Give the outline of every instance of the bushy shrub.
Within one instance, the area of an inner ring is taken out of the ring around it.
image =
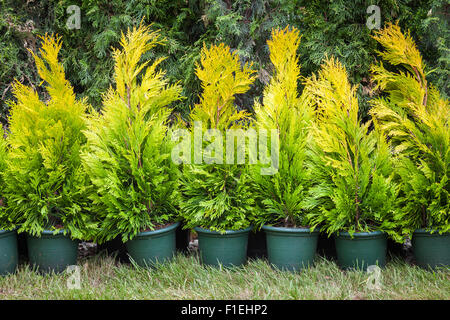
[[[64,68],[58,61],[58,54],[61,48],[60,38],[45,35],[40,52],[42,59],[32,52],[39,75],[47,84],[46,88],[50,99],[42,102],[35,90],[16,81],[13,90],[16,101],[11,103],[10,130],[7,140],[10,150],[7,157],[4,175],[5,185],[4,193],[8,199],[7,214],[10,221],[19,226],[19,232],[25,231],[37,236],[45,229],[55,229],[64,228],[74,238],[84,238],[94,225],[88,212],[89,208],[86,196],[86,178],[81,166],[80,151],[86,141],[82,131],[86,129],[86,111],[88,106],[84,101],[76,100],[72,87],[65,77]]]
[[[428,83],[425,66],[420,53],[409,33],[403,34],[398,25],[392,24],[376,34],[375,39],[382,45],[384,50],[380,52],[381,58],[394,67],[393,72],[381,63],[372,66],[373,77],[377,82],[378,87],[386,93],[386,97],[373,100],[371,113],[378,127],[389,136],[394,152],[399,159],[396,166],[396,171],[401,187],[399,198],[401,209],[398,213],[398,218],[405,234],[411,234],[415,229],[420,228],[438,229],[442,232],[450,231],[450,179],[450,137],[449,122],[450,116],[448,100],[441,97],[437,89]]]
[[[153,230],[175,221],[177,210],[177,197],[178,169],[170,159],[171,143],[167,135],[167,122],[171,111],[167,106],[171,103],[180,99],[181,87],[177,85],[169,85],[164,72],[157,69],[163,58],[141,62],[142,55],[165,41],[158,31],[149,31],[149,27],[141,26],[128,31],[127,35],[122,35],[121,49],[114,50],[115,70],[115,88],[110,88],[104,98],[101,115],[90,119],[89,130],[85,131],[88,141],[88,147],[83,156],[85,167],[94,187],[91,197],[99,224],[99,230],[96,236],[97,241],[101,242],[112,239],[120,235],[124,242],[132,238],[142,231]]]
[[[253,214],[255,210],[252,194],[251,181],[247,166],[240,164],[226,164],[226,152],[232,152],[228,149],[221,154],[211,154],[209,158],[203,155],[204,163],[193,163],[184,165],[181,183],[182,198],[180,203],[181,213],[186,223],[186,228],[201,227],[222,232],[226,230],[238,230],[248,227],[251,223]],[[200,103],[193,108],[190,115],[192,140],[194,145],[192,152],[196,152],[195,147],[207,147],[206,138],[202,143],[195,145],[194,131],[196,122],[202,124],[201,135],[208,135],[207,130],[216,129],[218,134],[225,138],[227,129],[234,129],[243,128],[243,123],[248,117],[248,113],[244,111],[237,111],[235,104],[235,95],[246,92],[254,80],[254,72],[248,64],[241,65],[238,54],[231,53],[229,46],[221,44],[203,48],[200,63],[196,69],[196,73],[202,84],[203,93],[200,98]],[[217,136],[210,136],[212,143],[219,141]],[[225,143],[219,147],[225,149]],[[237,149],[233,142],[233,149]]]
[[[267,130],[276,129],[279,135],[279,165],[278,172],[273,175],[261,175],[259,166],[254,166],[252,171],[256,186],[254,193],[260,199],[263,209],[258,213],[257,220],[258,224],[275,224],[287,227],[305,227],[309,225],[305,210],[305,204],[311,184],[311,177],[306,167],[307,159],[307,149],[312,143],[310,132],[311,121],[313,116],[313,110],[298,94],[297,82],[300,76],[300,69],[297,52],[300,41],[299,31],[295,28],[291,30],[286,28],[281,30],[277,29],[272,32],[272,40],[268,41],[270,56],[273,66],[274,72],[270,81],[264,91],[263,104],[255,103],[256,125],[257,129],[263,129]]]
[[[389,148],[384,136],[376,130],[369,131],[370,122],[363,124],[358,120],[358,103],[355,92],[356,88],[349,83],[346,70],[337,60],[332,58],[326,60],[317,76],[313,76],[306,80],[304,94],[310,98],[312,106],[316,109],[316,119],[313,129],[313,137],[315,141],[311,152],[310,165],[314,185],[310,190],[311,195],[310,204],[312,211],[310,215],[314,225],[322,225],[329,235],[345,231],[351,234],[355,232],[384,231],[396,235],[396,225],[394,218],[396,211],[396,199],[398,187],[392,180],[393,167]]]

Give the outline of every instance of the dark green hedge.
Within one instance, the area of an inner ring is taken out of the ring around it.
[[[362,117],[367,118],[367,100],[377,93],[371,91],[372,83],[367,70],[376,58],[377,43],[370,37],[371,32],[366,26],[368,5],[375,4],[381,8],[382,27],[387,21],[398,21],[403,29],[408,28],[418,44],[430,71],[429,80],[448,96],[449,61],[448,0],[380,0],[376,1],[274,0],[132,0],[128,1],[86,0],[82,1],[66,0],[0,0],[0,107],[1,121],[5,123],[8,108],[7,100],[12,98],[10,83],[16,78],[39,89],[39,80],[27,48],[34,50],[39,48],[39,35],[54,31],[63,37],[62,57],[67,75],[79,96],[85,96],[94,107],[100,106],[101,95],[110,84],[112,72],[111,46],[117,47],[121,32],[141,21],[161,29],[168,40],[164,48],[150,54],[170,56],[163,65],[172,81],[181,81],[186,99],[174,106],[176,111],[185,114],[194,102],[200,88],[194,73],[194,64],[198,57],[203,43],[224,42],[239,52],[243,60],[252,60],[260,73],[260,77],[250,92],[238,98],[238,104],[243,108],[251,109],[253,99],[261,95],[262,85],[272,70],[266,68],[268,57],[266,42],[273,27],[291,25],[296,26],[303,36],[300,48],[302,75],[307,76],[317,70],[325,54],[334,55],[340,59],[348,69],[353,83],[359,83]],[[81,29],[70,30],[66,29],[66,22],[70,15],[65,9],[74,4],[81,8]]]

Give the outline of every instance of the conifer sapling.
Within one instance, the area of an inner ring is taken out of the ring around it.
[[[226,163],[226,153],[231,151],[225,149],[225,143],[222,144],[224,152],[220,155],[212,154],[202,159],[206,162],[201,163],[184,165],[181,183],[182,198],[180,203],[181,213],[184,219],[186,228],[200,227],[221,232],[228,230],[238,230],[246,228],[251,224],[253,214],[255,210],[251,187],[251,180],[247,168],[244,164]],[[236,53],[231,53],[228,46],[221,44],[202,49],[200,63],[196,68],[196,73],[202,84],[203,91],[199,102],[190,113],[191,131],[193,135],[195,128],[195,123],[200,123],[204,134],[210,129],[218,130],[220,137],[209,136],[211,143],[217,142],[226,135],[226,130],[244,128],[249,114],[244,111],[237,111],[235,103],[235,95],[246,92],[255,79],[254,72],[248,64],[241,65],[239,57]],[[208,138],[203,140],[203,146],[208,147]],[[233,142],[234,152],[236,150]]]
[[[415,229],[426,228],[432,231],[446,232],[450,231],[450,137],[449,122],[450,116],[448,100],[442,98],[437,90],[427,82],[426,67],[423,62],[421,55],[409,33],[403,34],[399,26],[394,24],[389,24],[386,28],[378,32],[374,37],[385,49],[379,53],[383,60],[396,67],[396,71],[390,71],[384,67],[382,62],[372,66],[373,77],[378,87],[388,95],[384,98],[373,99],[371,112],[375,123],[390,139],[395,154],[398,159],[395,169],[401,188],[398,201],[401,208],[398,212],[397,219],[401,225],[405,235],[410,235]]]
[[[88,141],[87,151],[83,155],[84,164],[95,190],[90,194],[100,227],[95,240],[102,242],[121,236],[123,242],[131,239],[141,232],[158,228],[175,221],[177,217],[178,169],[170,159],[171,141],[167,136],[168,126],[167,122],[171,111],[167,106],[180,99],[181,88],[177,85],[170,85],[165,77],[165,72],[157,69],[163,58],[152,61],[141,62],[142,55],[165,41],[158,31],[150,31],[150,27],[140,26],[123,35],[120,42],[122,48],[114,50],[115,70],[115,88],[111,87],[104,97],[101,115],[90,119],[89,130],[85,131]]]
[[[258,224],[275,224],[286,227],[305,227],[309,225],[305,210],[305,200],[308,195],[308,190],[311,184],[311,178],[306,166],[307,156],[307,149],[312,143],[309,131],[313,115],[313,111],[309,104],[304,101],[303,97],[298,96],[297,82],[300,76],[300,69],[297,52],[301,37],[297,29],[289,30],[287,26],[284,30],[277,29],[272,31],[272,40],[267,41],[270,51],[270,58],[274,68],[274,72],[270,81],[264,91],[263,104],[255,102],[256,125],[257,129],[277,129],[279,134],[279,168],[278,173],[271,175],[261,175],[259,170],[252,170],[256,185],[255,192],[259,197],[263,207],[257,218]]]
[[[392,180],[392,173],[393,167],[389,148],[384,136],[375,130],[369,131],[370,122],[362,124],[358,119],[358,101],[355,93],[356,88],[349,83],[346,70],[337,60],[332,58],[325,60],[320,71],[305,81],[305,88],[303,93],[309,97],[311,105],[317,110],[313,130],[314,143],[311,153],[311,173],[314,185],[310,190],[309,205],[311,209],[310,217],[315,225],[322,225],[328,234],[338,233],[343,230],[352,234],[356,232],[385,231],[396,237],[396,226],[393,220],[396,210],[396,203],[397,187]]]
[[[49,97],[49,101],[42,101],[33,89],[16,81],[14,85],[14,95],[17,101],[10,103],[11,109],[9,133],[7,140],[9,148],[4,176],[5,182],[5,194],[8,200],[7,213],[9,220],[20,226],[18,232],[25,231],[33,235],[39,235],[44,229],[57,230],[62,228],[74,238],[88,237],[95,225],[90,217],[86,194],[86,177],[81,167],[80,151],[87,140],[82,132],[86,127],[86,111],[88,107],[84,101],[77,100],[72,87],[65,77],[63,65],[58,62],[58,54],[61,48],[61,38],[45,35],[39,57],[30,51],[34,57],[39,74],[46,86]]]

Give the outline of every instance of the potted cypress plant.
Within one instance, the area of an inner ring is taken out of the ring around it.
[[[202,84],[203,92],[199,102],[190,113],[191,126],[190,131],[194,147],[188,154],[191,158],[184,163],[181,184],[181,193],[180,210],[185,223],[185,227],[197,231],[202,263],[209,265],[238,266],[246,261],[248,234],[251,229],[252,216],[255,209],[251,186],[252,182],[246,164],[227,163],[226,154],[237,150],[233,141],[232,150],[228,148],[223,152],[225,145],[222,140],[226,135],[227,130],[243,128],[242,122],[248,119],[248,114],[244,111],[237,111],[235,103],[235,95],[246,92],[254,80],[254,72],[248,64],[241,65],[238,54],[230,52],[230,48],[222,44],[202,48],[200,65],[196,66],[196,73]],[[218,149],[202,155],[204,145],[206,151],[216,143]],[[208,144],[208,140],[213,142]]]
[[[345,269],[355,268],[365,270],[367,266],[376,264],[381,267],[385,266],[387,233],[399,240],[394,219],[396,212],[396,197],[399,189],[392,179],[393,166],[389,148],[384,136],[376,130],[369,131],[370,122],[362,124],[358,119],[358,103],[354,88],[348,81],[346,70],[335,58],[327,58],[318,74],[306,79],[303,95],[309,97],[311,105],[316,109],[316,116],[312,131],[315,142],[311,151],[310,167],[314,185],[310,189],[309,207],[312,211],[308,214],[314,225],[322,225],[329,235],[334,234],[338,261],[339,265]]]
[[[399,199],[401,209],[396,216],[401,225],[404,235],[411,237],[414,252],[417,263],[423,267],[450,266],[450,260],[450,178],[450,139],[449,120],[450,116],[448,100],[441,97],[438,91],[427,83],[425,67],[419,51],[409,33],[404,35],[398,25],[390,24],[373,37],[385,48],[379,55],[386,61],[402,71],[390,71],[381,64],[372,66],[373,77],[378,87],[386,92],[386,98],[373,99],[371,113],[380,129],[388,135],[398,158],[395,170],[401,187]]]
[[[290,31],[287,27],[283,30],[272,30],[272,40],[267,41],[270,52],[270,58],[273,65],[274,73],[268,85],[265,89],[262,105],[255,101],[256,127],[264,130],[277,129],[279,133],[279,165],[278,172],[273,175],[262,175],[256,166],[252,171],[256,186],[255,193],[262,204],[263,209],[258,214],[256,218],[257,223],[261,225],[266,234],[267,246],[269,262],[280,268],[295,271],[313,264],[316,250],[319,231],[310,227],[306,209],[306,201],[311,183],[310,172],[307,168],[307,149],[312,143],[310,128],[313,117],[313,109],[297,93],[297,83],[300,76],[300,68],[298,62],[297,51],[300,41],[299,31],[294,28]]]
[[[114,50],[113,54],[115,62],[115,88],[110,88],[103,100],[102,115],[90,118],[89,127],[85,132],[88,141],[86,150],[82,155],[85,168],[94,187],[90,197],[100,226],[95,238],[99,243],[113,239],[119,236],[125,244],[130,256],[139,266],[150,267],[170,259],[175,252],[175,230],[178,225],[177,219],[178,167],[170,159],[172,143],[167,136],[168,120],[171,110],[166,106],[180,99],[181,87],[177,85],[169,85],[164,71],[157,71],[158,66],[165,58],[160,58],[153,61],[141,62],[142,56],[157,45],[162,44],[164,40],[158,31],[151,31],[149,27],[141,25],[138,29],[134,28],[121,38],[121,49]]]
[[[42,40],[41,58],[33,53],[39,75],[47,85],[48,99],[42,101],[34,90],[16,81],[13,88],[16,101],[10,103],[11,109],[9,120],[10,124],[7,142],[10,148],[8,154],[4,176],[5,186],[4,193],[9,201],[5,211],[10,221],[19,226],[18,232],[26,232],[29,259],[32,265],[36,265],[39,271],[62,271],[69,265],[76,264],[78,244],[77,239],[87,238],[94,225],[90,215],[85,191],[86,181],[81,165],[80,151],[86,140],[82,132],[86,127],[86,113],[87,105],[82,101],[77,100],[70,84],[65,78],[63,66],[58,61],[58,54],[61,47],[60,38],[47,35]]]
[[[2,193],[0,196],[0,276],[12,273],[15,271],[18,263],[18,248],[16,230],[15,226],[9,218],[9,217],[6,213],[6,200]],[[2,126],[0,133],[0,190],[4,191],[5,187],[3,177],[3,173],[6,167],[7,147],[4,137],[4,131]]]

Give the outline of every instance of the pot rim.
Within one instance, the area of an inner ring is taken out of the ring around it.
[[[179,220],[178,222],[175,222],[168,226],[167,227],[156,230],[147,231],[138,233],[136,236],[137,237],[151,236],[163,233],[168,232],[176,228],[180,225],[180,224]]]
[[[197,232],[209,234],[222,235],[230,235],[244,233],[251,231],[253,228],[253,226],[246,227],[248,228],[237,230],[225,230],[225,232],[224,233],[217,231],[206,229],[199,227],[194,227],[194,230]]]
[[[16,233],[17,228],[15,228],[11,230],[0,229],[0,238],[6,238],[14,235],[18,233]]]
[[[320,227],[316,227],[313,231],[311,228],[300,227],[302,228],[281,227],[278,227],[266,225],[263,225],[261,229],[265,231],[279,232],[284,233],[319,233],[320,231]]]
[[[351,236],[349,232],[341,231],[334,235],[337,237],[355,238],[372,237],[384,235],[387,236],[387,233],[383,231],[380,231],[376,230],[378,231],[366,232],[354,232]]]
[[[419,229],[415,229],[413,233],[416,234],[421,234],[436,235],[440,235],[450,234],[450,232],[443,232],[442,234],[440,233],[440,229],[426,228],[417,228]]]
[[[66,231],[67,232],[69,231],[66,229],[58,229],[58,231],[59,232],[55,233],[56,230],[52,230],[44,229],[41,233],[41,235],[57,235],[62,234]]]
[[[0,229],[0,235],[5,234],[16,231],[18,228],[19,227],[15,227],[15,228],[9,230],[5,229]]]

